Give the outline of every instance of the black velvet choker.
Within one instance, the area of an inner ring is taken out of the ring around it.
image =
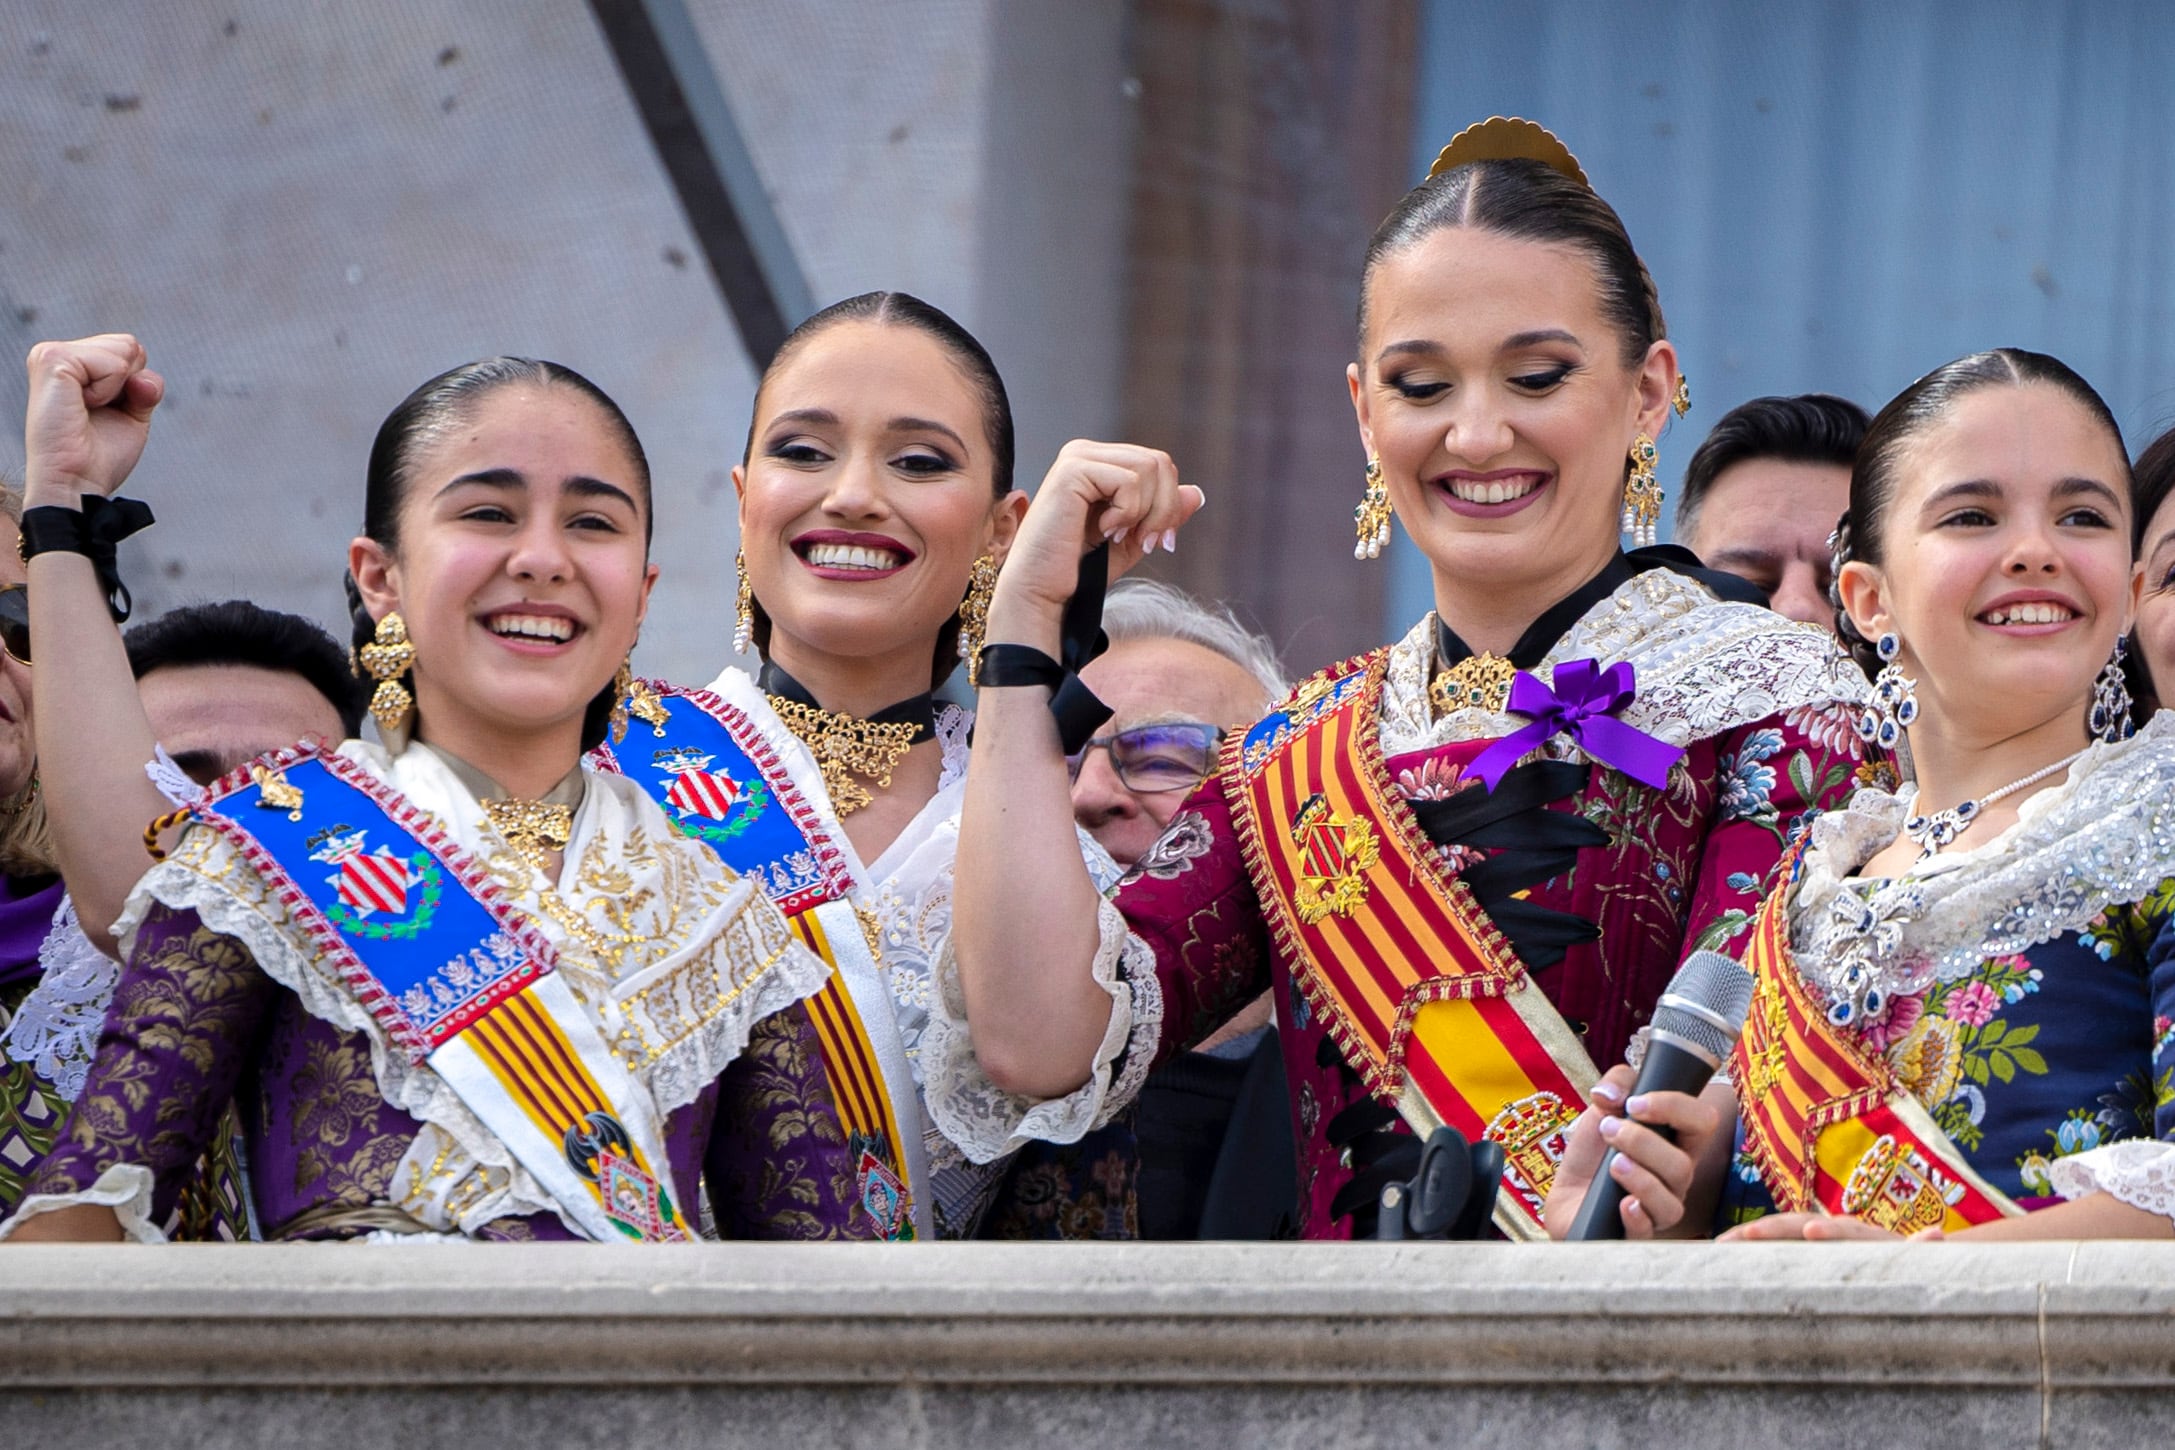
[[[935,700],[933,692],[927,691],[900,701],[868,716],[852,716],[829,710],[818,702],[810,691],[781,667],[766,661],[759,671],[758,684],[766,694],[826,714],[876,725],[903,725],[912,727],[911,745],[935,738]]]

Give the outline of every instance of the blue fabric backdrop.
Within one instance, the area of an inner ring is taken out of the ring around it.
[[[1561,134],[1620,214],[1654,275],[1694,393],[1695,411],[1662,439],[1662,477],[1673,486],[1691,449],[1722,411],[1756,394],[1827,390],[1876,407],[1926,370],[1965,352],[2007,343],[2055,353],[2077,368],[2108,397],[2134,454],[2175,416],[2175,76],[2175,5],[2119,0],[1946,0],[1748,4],[1709,0],[1532,0],[1509,4],[1426,0],[1413,161],[1415,180],[1457,129],[1494,113],[1530,116]],[[1389,627],[1400,628],[1430,605],[1424,562],[1402,541],[1392,571]]]

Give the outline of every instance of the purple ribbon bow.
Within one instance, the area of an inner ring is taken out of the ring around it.
[[[1566,660],[1554,668],[1554,689],[1532,674],[1521,670],[1514,676],[1505,708],[1534,722],[1487,748],[1470,766],[1490,791],[1521,757],[1559,733],[1567,734],[1591,758],[1655,789],[1664,789],[1669,769],[1685,752],[1611,716],[1635,699],[1637,682],[1632,664],[1620,660],[1603,671],[1596,659]]]

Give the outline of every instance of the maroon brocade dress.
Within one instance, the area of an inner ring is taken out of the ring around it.
[[[1429,680],[1471,653],[1431,617],[1387,650],[1325,671],[1228,751],[1220,773],[1204,784],[1116,894],[1130,929],[1154,948],[1163,987],[1163,1058],[1194,1044],[1265,987],[1273,987],[1298,1149],[1301,1237],[1371,1236],[1381,1186],[1411,1173],[1418,1148],[1391,1092],[1371,1093],[1347,1050],[1354,1026],[1335,986],[1277,916],[1274,879],[1244,844],[1250,780],[1332,703],[1380,678],[1379,691],[1353,705],[1374,732],[1393,791],[1386,807],[1415,819],[1374,822],[1375,833],[1421,829],[1432,869],[1462,880],[1595,1066],[1615,1064],[1683,957],[1702,946],[1728,951],[1744,931],[1787,841],[1859,783],[1862,759],[1850,722],[1864,679],[1825,635],[1749,605],[1720,602],[1672,550],[1619,561],[1536,623],[1509,660],[1545,680],[1565,660],[1631,663],[1638,692],[1617,718],[1685,753],[1659,790],[1631,779],[1557,735],[1488,789],[1471,774],[1475,757],[1528,721],[1492,708],[1433,708]],[[1380,943],[1397,939],[1375,899],[1338,909]],[[1416,1002],[1441,962],[1420,962]],[[1260,830],[1305,830],[1307,822],[1260,821]],[[1346,862],[1319,866],[1328,882]]]

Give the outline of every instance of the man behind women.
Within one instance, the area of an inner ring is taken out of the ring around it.
[[[1832,580],[1828,539],[1846,504],[1852,461],[1869,422],[1863,409],[1851,401],[1826,394],[1755,398],[1724,415],[1689,460],[1675,518],[1675,538],[1709,567],[1738,575],[1767,593],[1771,607],[1792,619],[1834,630],[1828,591]]]
[[[1114,713],[1094,739],[1072,757],[1074,819],[1127,870],[1155,870],[1165,851],[1182,851],[1198,816],[1181,810],[1193,790],[1211,773],[1224,739],[1261,716],[1289,688],[1272,643],[1242,626],[1232,615],[1160,582],[1126,578],[1110,590],[1102,618],[1110,649],[1081,669],[1081,679]],[[1054,1161],[1125,1164],[1138,1149],[1134,1228],[1143,1239],[1268,1238],[1291,1219],[1292,1148],[1282,1071],[1273,1037],[1270,997],[1264,993],[1200,1045],[1150,1073],[1128,1125],[1116,1122],[1071,1148],[1037,1144],[1022,1154],[988,1232],[999,1237],[1044,1237],[1070,1217],[1068,1195],[1016,1191]]]
[[[312,737],[330,743],[360,734],[364,695],[343,651],[326,631],[307,619],[237,599],[183,607],[128,630],[123,643],[154,733],[182,773],[204,785],[258,756]]]

